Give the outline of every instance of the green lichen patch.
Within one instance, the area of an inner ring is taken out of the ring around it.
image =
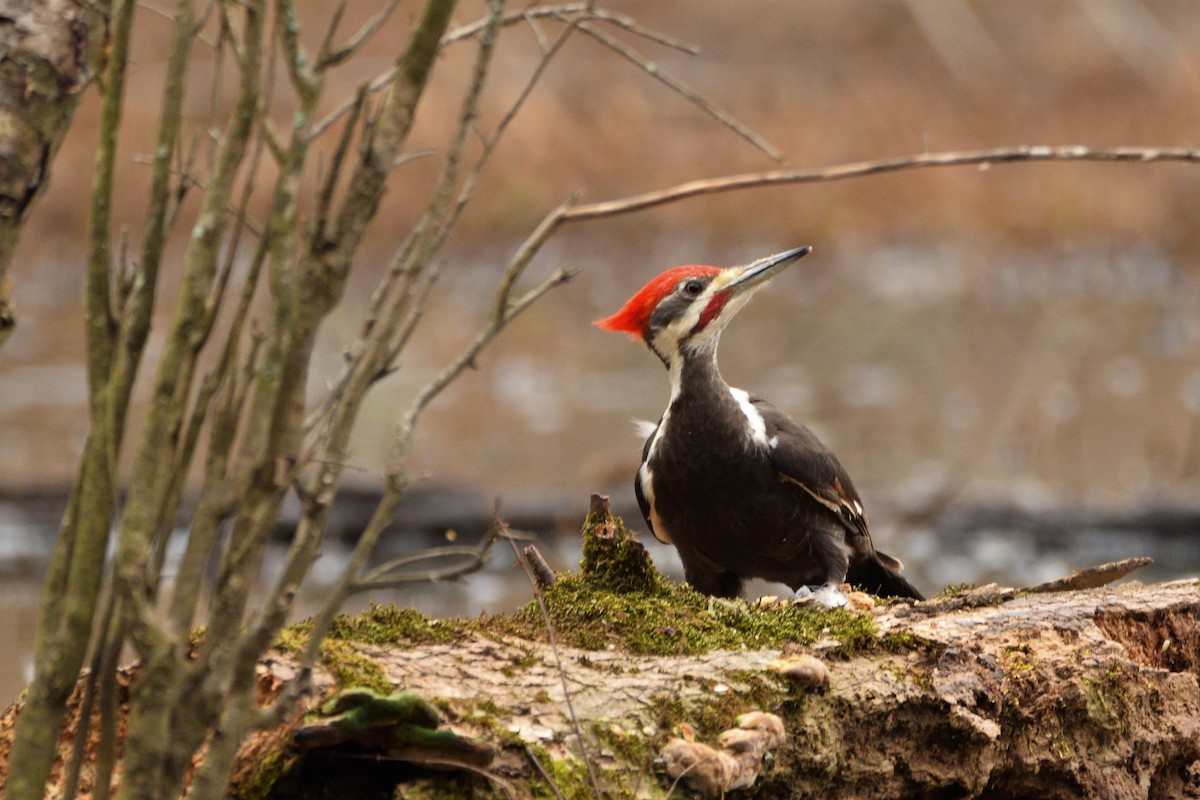
[[[395,688],[387,678],[381,666],[367,656],[356,650],[349,642],[333,639],[326,639],[321,646],[321,662],[331,673],[339,687],[363,686],[387,694]]]
[[[407,647],[435,643],[447,643],[462,640],[468,633],[472,624],[459,620],[440,620],[427,617],[414,609],[388,604],[371,603],[365,611],[355,615],[340,615],[333,620],[326,638],[332,640],[393,647]],[[312,620],[302,620],[282,630],[276,642],[277,647],[297,654],[307,642],[313,626]]]
[[[337,617],[331,627],[330,638],[377,645],[411,645],[454,642],[462,638],[465,632],[455,622],[432,619],[411,608],[399,607],[393,604],[381,604],[371,603],[368,609],[357,615],[342,615]]]
[[[612,515],[605,504],[593,510],[584,521],[581,569],[593,588],[618,593],[652,593],[663,588],[666,579],[656,568],[644,546],[628,533],[621,519]]]
[[[381,667],[368,656],[351,646],[356,643],[397,648],[457,641],[467,635],[471,624],[458,620],[432,620],[414,609],[388,604],[372,604],[358,615],[341,615],[335,618],[321,647],[321,662],[334,676],[339,686],[364,685],[385,693],[393,690]],[[276,646],[298,655],[307,644],[313,628],[312,620],[303,620],[285,628],[277,637]]]
[[[586,765],[581,761],[571,758],[553,758],[543,747],[535,746],[528,749],[529,757],[534,760],[539,768],[534,770],[530,777],[529,788],[531,797],[540,800],[595,800],[596,796]],[[601,788],[601,797],[605,800],[619,796],[605,791]]]
[[[232,777],[228,795],[236,800],[264,800],[270,796],[273,788],[280,778],[294,768],[300,757],[289,745],[288,740],[278,733],[259,734],[260,741],[252,741],[246,747],[253,751],[253,757],[240,759],[240,766]]]
[[[1130,706],[1127,687],[1139,680],[1135,672],[1124,668],[1116,662],[1106,668],[1082,677],[1080,682],[1084,692],[1083,704],[1089,721],[1094,725],[1098,732],[1108,736],[1125,735],[1128,731],[1130,718],[1137,712]]]
[[[622,593],[598,587],[586,573],[564,575],[542,595],[557,640],[591,651],[615,648],[646,655],[698,654],[717,649],[778,648],[789,642],[809,644],[825,638],[837,640],[849,652],[858,652],[880,643],[879,632],[871,615],[842,609],[827,610],[797,606],[758,608],[741,601],[714,601],[685,585],[660,580],[653,590]],[[546,638],[546,626],[539,603],[532,601],[509,618],[493,618],[486,627],[501,633],[530,638]]]

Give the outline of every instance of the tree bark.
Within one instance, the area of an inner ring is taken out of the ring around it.
[[[0,0],[0,347],[15,324],[15,316],[9,302],[8,268],[31,204],[47,183],[49,165],[65,135],[82,91],[92,77],[94,60],[105,31],[104,16],[109,3],[86,0]]]
[[[832,637],[803,648],[715,650],[701,655],[640,656],[618,649],[584,650],[520,637],[485,624],[451,642],[417,644],[403,640],[385,644],[338,642],[342,664],[368,665],[377,682],[414,691],[441,708],[448,727],[499,748],[487,778],[471,773],[441,776],[378,759],[298,756],[289,739],[298,721],[254,736],[241,749],[233,790],[234,796],[387,796],[397,780],[432,783],[437,792],[486,797],[500,781],[517,797],[537,796],[551,780],[568,797],[573,790],[592,797],[582,758],[593,761],[601,788],[618,796],[664,796],[672,784],[657,756],[670,737],[691,731],[695,741],[712,744],[738,714],[759,709],[782,717],[787,738],[766,763],[753,788],[755,797],[919,798],[923,797],[1200,798],[1200,578],[1168,583],[1035,593],[990,587],[914,605],[894,604],[871,610],[879,639],[854,653]],[[828,686],[811,688],[781,675],[780,658],[814,656],[828,668]],[[259,667],[262,701],[295,676],[295,657],[275,650]],[[18,704],[0,718],[0,789],[6,764],[7,740]],[[336,689],[330,669],[316,674],[314,701]],[[741,613],[773,613],[768,609],[744,608]]]
[[[588,756],[601,765],[604,784],[629,791],[645,771],[640,788],[652,795],[666,792],[669,782],[646,757],[629,761],[628,753],[655,755],[675,727],[688,721],[700,740],[713,739],[734,713],[757,709],[781,716],[788,737],[753,789],[757,797],[921,798],[925,797],[1160,798],[1200,797],[1200,579],[1145,586],[1139,585],[1005,597],[989,589],[921,604],[885,606],[873,612],[882,637],[913,644],[906,653],[874,648],[848,658],[835,655],[834,641],[805,649],[825,662],[830,676],[827,690],[807,690],[776,673],[780,650],[716,651],[697,656],[637,656],[617,650],[590,651],[560,647],[561,673],[548,644],[477,636],[465,642],[405,648],[355,645],[356,650],[378,664],[389,682],[445,704],[457,714],[453,727],[503,746],[493,771],[513,782],[518,796],[529,796],[530,779],[537,774],[526,748],[536,748],[544,759],[577,763],[581,753],[562,687],[567,685]],[[283,655],[261,665],[268,681],[288,679],[294,665]]]

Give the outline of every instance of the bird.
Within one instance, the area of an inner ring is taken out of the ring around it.
[[[671,383],[668,406],[646,439],[634,486],[641,512],[654,537],[677,548],[688,584],[713,598],[739,598],[746,579],[759,578],[789,586],[795,594],[831,608],[847,605],[844,582],[881,597],[925,598],[901,573],[902,563],[874,548],[861,498],[843,465],[812,431],[760,397],[727,385],[717,366],[719,336],[728,323],[768,281],[811,251],[806,245],[733,267],[686,265],[665,270],[633,295],[617,312],[592,323],[603,330],[624,333],[646,346],[666,365]]]

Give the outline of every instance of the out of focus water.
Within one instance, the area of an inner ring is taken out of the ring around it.
[[[909,578],[930,596],[951,583],[996,581],[1006,585],[1028,585],[1062,576],[1075,569],[1134,556],[1151,556],[1157,563],[1134,576],[1140,581],[1162,580],[1200,574],[1200,509],[1167,511],[1156,509],[1098,517],[1079,513],[1006,509],[954,511],[916,526],[881,517],[876,527],[877,546],[904,559]],[[19,503],[0,503],[0,640],[0,707],[16,695],[29,679],[40,581],[53,537],[53,528],[30,519]],[[532,598],[528,581],[506,544],[497,544],[485,569],[457,582],[419,585],[409,589],[381,591],[354,598],[345,609],[353,612],[371,601],[398,603],[439,618],[512,611]],[[326,590],[342,571],[351,543],[336,539],[327,543],[296,603],[297,618],[316,613]],[[555,570],[574,569],[580,558],[580,537],[563,522],[554,529],[535,531],[536,545]],[[447,535],[436,531],[436,520],[425,519],[420,530],[397,531],[381,545],[377,560],[447,543]],[[683,577],[675,550],[642,535],[658,567],[678,581]],[[287,544],[280,540],[270,546],[263,570],[263,586],[268,585],[283,562]],[[755,580],[746,587],[748,596],[789,594],[788,588]],[[470,524],[453,535],[457,544],[477,541],[482,532]],[[636,510],[627,505],[621,510],[634,527],[641,527]],[[577,525],[586,512],[586,498],[578,498]],[[182,535],[169,550],[175,558],[182,552]]]
[[[1156,579],[1200,573],[1200,537],[1190,509],[1200,506],[1200,296],[1195,269],[1141,243],[1092,243],[1045,252],[982,253],[965,247],[907,245],[868,252],[817,242],[814,254],[780,277],[730,326],[722,341],[720,364],[729,383],[760,393],[813,427],[840,456],[865,499],[878,547],[903,559],[915,583],[929,592],[960,581],[1029,584],[1108,560],[1147,554],[1159,563],[1138,577]],[[640,451],[629,420],[657,418],[667,397],[667,377],[656,359],[641,346],[590,327],[588,321],[611,312],[660,267],[691,262],[740,263],[797,242],[746,244],[724,253],[672,242],[615,267],[610,254],[567,241],[546,250],[534,273],[568,262],[584,270],[578,279],[530,310],[423,418],[411,460],[414,476],[461,489],[424,506],[420,535],[395,533],[382,556],[439,542],[443,527],[455,527],[462,543],[473,533],[461,520],[484,518],[496,498],[506,516],[536,532],[553,566],[566,569],[578,559],[576,531],[592,491],[606,491],[629,519],[639,523],[630,486]],[[20,326],[0,353],[0,621],[0,703],[13,696],[25,680],[39,582],[62,503],[87,427],[80,329],[59,324],[79,295],[57,291],[25,295]],[[397,416],[424,380],[472,337],[491,306],[490,257],[447,266],[428,319],[451,322],[416,340],[399,373],[380,384],[361,414],[348,475],[369,490],[383,461]],[[437,615],[506,611],[529,599],[528,587],[507,553],[498,552],[487,570],[457,585],[423,587],[383,596]],[[314,401],[337,370],[342,350],[358,328],[353,288],[345,311],[328,322],[312,383]],[[342,545],[331,542],[302,603],[305,612],[339,566]],[[678,574],[672,550],[650,542],[655,561]]]

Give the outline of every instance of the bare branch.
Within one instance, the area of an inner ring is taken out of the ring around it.
[[[344,127],[342,135],[332,153],[332,162],[317,194],[313,220],[310,225],[311,233],[309,247],[314,250],[321,247],[326,236],[327,223],[332,206],[334,193],[341,176],[346,157],[351,149],[354,131],[366,106],[366,92],[361,89],[355,95],[357,101]]]
[[[369,571],[350,585],[351,593],[388,588],[397,588],[418,583],[427,583],[454,580],[479,571],[487,564],[492,545],[500,538],[508,538],[509,534],[505,525],[497,519],[478,546],[449,546],[433,548],[390,560]],[[418,572],[405,570],[413,565],[450,558],[459,559],[448,566]]]
[[[333,47],[333,40],[336,36],[346,9],[347,0],[340,0],[333,12],[329,21],[326,26],[326,31],[317,52],[315,72],[322,72],[324,66],[328,63],[329,55]]]
[[[542,56],[519,94],[489,136],[485,139],[482,150],[471,171],[465,179],[455,204],[440,232],[434,247],[440,247],[472,196],[477,182],[496,146],[541,79],[552,60],[579,25],[581,17],[565,26],[552,43],[542,45]]]
[[[581,22],[578,27],[601,43],[637,66],[652,78],[663,84],[739,135],[774,160],[780,162],[785,160],[781,152],[762,137],[680,80],[664,71],[655,63],[615,38],[601,31],[586,22]]]
[[[283,51],[286,70],[295,90],[305,105],[313,104],[319,91],[319,81],[314,74],[308,59],[299,40],[299,25],[296,15],[296,10],[292,0],[276,0],[276,28]]]
[[[679,40],[667,34],[647,28],[632,18],[626,15],[600,8],[590,9],[589,16],[612,24],[645,39],[690,55],[698,55],[700,51],[699,47],[693,44]]]
[[[588,0],[535,6],[504,14],[500,22],[503,28],[519,22],[532,23],[540,19],[553,19],[562,20],[576,17],[601,20],[655,43],[692,55],[700,53],[698,47],[661,32],[649,29],[627,15],[595,7],[595,0]],[[476,35],[487,26],[486,19],[481,19],[451,30],[442,39],[443,46],[461,41]]]
[[[585,1],[570,2],[533,7],[503,14],[498,24],[503,27],[540,18],[553,18],[558,19],[568,16],[588,12],[592,2]],[[443,38],[441,44],[445,46],[476,36],[488,26],[488,18],[485,17],[449,31]]]
[[[475,338],[458,357],[445,366],[415,397],[398,425],[389,460],[389,474],[394,475],[398,473],[418,418],[428,404],[474,362],[476,357],[505,326],[540,296],[570,279],[571,273],[565,270],[559,270],[515,302],[510,298],[516,281],[544,243],[562,221],[570,201],[551,212],[528,238],[510,261],[499,283],[492,316]]]
[[[317,62],[317,70],[324,70],[339,65],[349,58],[367,41],[379,30],[399,4],[400,0],[389,0],[386,6],[381,9],[356,32],[347,43],[336,49],[322,48],[322,53]]]
[[[641,26],[628,16],[602,9],[593,8],[595,0],[572,2],[541,6],[503,14],[499,22],[499,27],[507,27],[520,22],[532,24],[539,19],[552,19],[575,24],[586,18],[593,18],[622,28],[647,40],[691,54],[698,54],[698,48],[662,33]],[[485,17],[450,31],[441,40],[442,47],[476,36],[487,27],[489,18]],[[350,111],[354,103],[352,99],[341,104],[312,127],[312,136],[319,136],[340,118]],[[367,95],[373,95],[387,87],[394,78],[395,68],[391,67],[365,84],[364,88]],[[538,35],[539,41],[544,52],[546,47]]]
[[[1033,161],[1083,161],[1147,163],[1154,162],[1200,163],[1200,150],[1180,147],[1150,147],[1136,146],[1105,148],[1091,148],[1084,146],[1036,146],[1025,145],[984,150],[932,153],[889,159],[850,163],[824,168],[759,172],[692,181],[667,188],[615,200],[579,205],[563,213],[563,221],[577,221],[620,215],[697,196],[765,186],[830,181],[925,167],[976,165],[985,170],[991,165]]]

